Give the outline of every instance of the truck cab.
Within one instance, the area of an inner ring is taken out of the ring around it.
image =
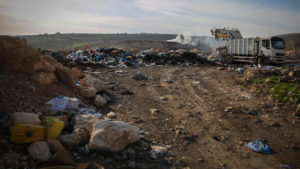
[[[273,36],[275,37],[266,38],[262,38],[259,40],[258,55],[263,58],[263,62],[266,63],[277,63],[279,64],[284,62],[285,58],[285,42],[283,38],[277,37]]]

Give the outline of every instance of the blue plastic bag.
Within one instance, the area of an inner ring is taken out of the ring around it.
[[[272,152],[271,148],[267,145],[262,142],[261,140],[257,139],[253,141],[248,143],[246,146],[247,147],[253,150],[254,151],[264,154],[271,154]]]

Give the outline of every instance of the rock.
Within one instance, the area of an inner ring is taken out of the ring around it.
[[[84,128],[76,128],[74,131],[74,133],[78,134],[81,138],[81,144],[85,144],[84,145],[88,143],[90,135],[90,132],[88,131]]]
[[[290,77],[294,77],[295,75],[295,73],[291,71],[291,72],[288,73],[289,78]]]
[[[115,113],[113,112],[111,112],[107,114],[107,117],[110,118],[116,118],[117,117]]]
[[[168,148],[167,147],[157,146],[151,146],[152,150],[153,151],[158,154],[161,154],[168,153]]]
[[[160,100],[165,100],[165,101],[169,99],[166,97],[160,97]]]
[[[66,147],[70,148],[74,148],[80,145],[81,143],[81,136],[77,133],[74,133],[70,134],[65,134],[60,136],[60,140],[62,144]]]
[[[55,73],[57,77],[60,81],[64,83],[70,87],[74,87],[75,85],[75,84],[72,77],[72,73],[70,69],[65,67],[61,65],[56,65],[55,68]]]
[[[139,132],[139,128],[135,126],[130,125],[130,124],[119,121],[99,121],[95,123],[91,136],[89,146],[90,149],[97,150],[105,150],[114,152],[118,152],[125,148],[127,145],[135,142],[139,141],[140,137]]]
[[[134,79],[139,81],[148,80],[148,77],[147,77],[140,73],[136,73],[131,77]]]
[[[50,148],[53,153],[57,153],[61,151],[66,151],[66,150],[62,145],[59,140],[47,140],[48,144]]]
[[[159,112],[160,114],[160,110],[158,109],[151,108],[150,111],[152,116],[153,115],[154,116],[158,114]]]
[[[82,88],[80,89],[81,93],[82,96],[87,99],[91,99],[96,97],[97,90],[95,88],[91,87],[89,88]]]
[[[121,94],[124,95],[134,95],[134,93],[128,90],[125,89],[121,91]]]
[[[169,83],[175,83],[171,80],[164,80],[164,82]]]
[[[258,115],[258,112],[254,110],[251,110],[247,112],[248,114],[253,115]]]
[[[74,125],[74,129],[80,128],[78,129],[84,129],[90,133],[92,132],[92,129],[95,122],[101,120],[95,115],[87,115],[77,114],[73,117]]]
[[[97,91],[102,91],[106,90],[108,85],[104,82],[99,79],[96,78],[90,75],[85,76],[87,77],[86,80],[88,85],[95,88]]]
[[[228,112],[235,113],[236,112],[235,108],[231,107],[226,107],[224,110],[224,112]]]
[[[169,153],[168,149],[167,147],[157,146],[151,146],[152,151],[151,149],[150,154],[150,156],[155,159],[159,158],[157,157],[168,153]]]
[[[31,144],[28,148],[28,151],[31,156],[35,159],[41,162],[45,162],[49,160],[51,156],[50,148],[49,147],[47,143],[48,142],[42,141],[38,141],[40,142],[35,142]]]
[[[275,121],[273,121],[269,123],[269,127],[281,127],[280,123]]]
[[[106,105],[107,103],[106,99],[100,95],[97,95],[95,99],[94,100],[94,104],[98,107],[100,107]]]
[[[31,77],[32,80],[37,83],[41,85],[50,85],[58,81],[57,80],[57,79],[54,73],[52,72],[38,72],[34,73]]]
[[[84,75],[83,71],[77,67],[74,67],[71,69],[72,77],[74,81],[80,78]]]

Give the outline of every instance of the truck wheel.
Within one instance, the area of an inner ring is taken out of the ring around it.
[[[262,57],[258,57],[257,64],[263,65],[264,63],[263,58]]]
[[[225,63],[230,64],[234,61],[233,60],[232,56],[226,56],[225,59]]]

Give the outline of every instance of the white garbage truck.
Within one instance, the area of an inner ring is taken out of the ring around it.
[[[285,58],[285,41],[283,38],[275,36],[271,37],[263,38],[243,38],[239,31],[236,29],[216,29],[211,31],[217,40],[227,40],[226,45],[217,49],[217,50],[222,51],[223,58],[224,62],[228,63],[237,62],[251,62],[257,64],[271,63],[280,64],[284,62]]]

